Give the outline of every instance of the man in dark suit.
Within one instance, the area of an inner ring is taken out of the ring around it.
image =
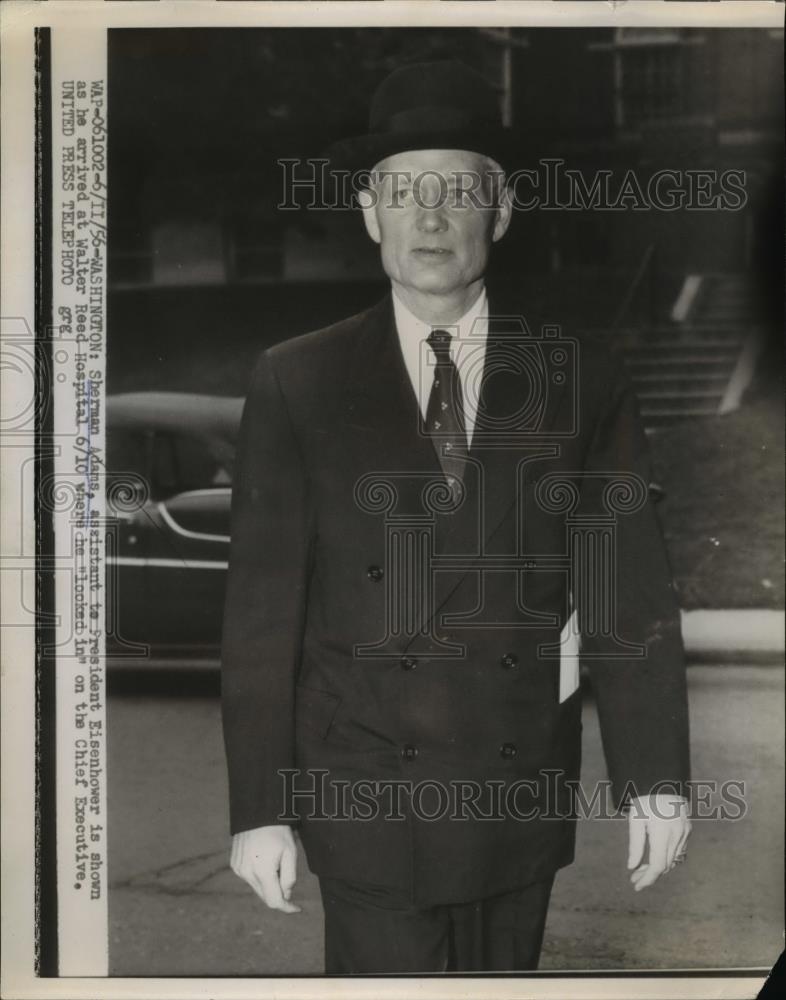
[[[525,324],[526,303],[488,295],[484,281],[491,245],[505,235],[513,213],[501,169],[508,155],[493,92],[481,77],[457,63],[403,67],[382,84],[373,100],[369,135],[342,147],[360,165],[376,171],[360,198],[367,230],[380,249],[392,293],[367,312],[264,352],[254,373],[239,438],[222,666],[224,726],[229,770],[233,868],[270,906],[292,914],[296,856],[293,827],[299,828],[310,866],[319,877],[324,909],[327,973],[532,969],[537,965],[553,877],[573,859],[581,734],[576,638],[592,674],[614,803],[629,810],[631,879],[643,889],[682,859],[690,828],[684,795],[688,772],[687,702],[679,617],[658,520],[647,490],[651,468],[634,396],[620,365],[591,340],[533,334]]]

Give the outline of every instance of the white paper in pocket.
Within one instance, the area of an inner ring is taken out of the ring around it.
[[[559,703],[563,702],[578,689],[580,681],[579,664],[580,638],[578,630],[578,623],[577,612],[574,610],[564,627],[560,636],[561,645],[559,691]]]

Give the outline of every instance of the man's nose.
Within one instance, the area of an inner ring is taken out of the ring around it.
[[[416,223],[418,228],[421,232],[430,233],[444,231],[447,227],[447,221],[443,206],[431,208],[425,207],[419,207]]]

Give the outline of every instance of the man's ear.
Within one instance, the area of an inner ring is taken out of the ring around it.
[[[512,203],[508,186],[503,177],[500,183],[500,188],[492,237],[494,242],[500,240],[506,233],[512,218]]]
[[[372,240],[378,244],[381,243],[381,234],[376,212],[376,206],[377,196],[374,191],[367,189],[363,189],[358,192],[358,201],[362,210],[364,222],[367,231]]]

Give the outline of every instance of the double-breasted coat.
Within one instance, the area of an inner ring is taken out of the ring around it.
[[[233,496],[231,549],[222,652],[222,699],[233,833],[280,822],[297,823],[312,871],[368,884],[419,905],[468,901],[545,878],[574,858],[575,823],[568,787],[580,775],[581,691],[559,701],[559,633],[577,606],[584,656],[590,671],[614,802],[661,787],[680,791],[688,776],[688,716],[679,614],[657,513],[645,487],[651,480],[650,460],[634,394],[622,367],[605,348],[584,337],[546,340],[507,318],[517,313],[493,296],[478,415],[459,505],[445,504],[442,473],[433,441],[422,433],[418,403],[398,343],[390,296],[360,315],[264,351],[254,371],[240,430]],[[405,795],[394,799],[391,789],[404,782]]]

